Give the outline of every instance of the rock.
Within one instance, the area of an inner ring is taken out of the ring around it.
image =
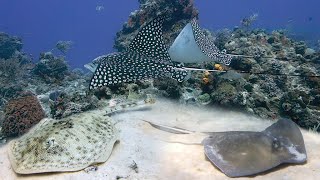
[[[270,44],[273,44],[275,42],[275,38],[273,37],[269,37],[271,38],[268,38],[267,42]]]
[[[236,50],[237,46],[238,47],[235,41],[231,41],[225,44],[226,51],[227,50],[228,51],[232,51]]]
[[[193,18],[198,16],[198,10],[194,7],[193,0],[181,0],[177,1],[167,0],[144,0],[140,2],[140,9],[135,11],[131,13],[129,18],[127,22],[123,26],[122,30],[117,33],[114,46],[118,51],[122,51],[126,49],[137,33],[139,28],[145,23],[153,19],[160,14],[168,14],[170,15],[164,27],[164,39],[165,43],[169,46],[174,40],[178,35],[181,29]]]
[[[168,97],[175,99],[179,99],[182,94],[182,90],[181,87],[178,82],[172,79],[167,79],[165,80],[161,78],[160,79],[156,79],[154,82],[154,86],[158,88],[159,90],[167,92],[164,94],[167,98]]]
[[[305,50],[305,54],[304,54],[307,58],[307,56],[311,56],[315,54],[316,52],[314,49],[308,48]]]
[[[211,93],[211,97],[214,103],[215,102],[225,106],[229,106],[233,105],[233,100],[235,99],[236,93],[237,92],[235,87],[230,84],[226,82],[222,82],[224,83],[219,84],[217,89]]]
[[[280,43],[273,43],[272,46],[274,51],[280,51],[282,48],[282,44]]]
[[[56,57],[50,52],[45,52],[47,53],[43,53],[40,55],[40,59],[38,63],[36,63],[34,70],[33,68],[33,73],[37,76],[39,77],[47,83],[58,83],[62,81],[66,76],[70,74],[68,66],[64,58],[65,57]]]
[[[48,103],[49,101],[49,96],[45,95],[38,95],[37,97],[40,101],[40,102],[44,103]]]
[[[307,48],[305,43],[301,41],[299,42],[297,42],[295,46],[295,50],[297,54],[299,54],[304,55]]]
[[[210,103],[211,102],[211,98],[209,94],[208,93],[204,93],[206,94],[203,94],[198,97],[198,101],[202,104],[205,105]]]
[[[23,45],[21,39],[17,37],[13,36],[9,36],[8,34],[1,32],[0,33],[0,60],[1,58],[6,59],[8,59],[13,56],[16,51],[20,51],[21,50]]]

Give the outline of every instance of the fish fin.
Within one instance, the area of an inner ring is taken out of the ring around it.
[[[109,86],[125,82],[133,82],[139,80],[143,80],[151,78],[156,78],[166,76],[169,72],[166,67],[166,64],[159,61],[150,59],[140,55],[139,53],[128,51],[130,52],[125,52],[121,53],[113,54],[101,57],[100,63],[96,69],[92,78],[90,82],[89,90],[90,90],[105,86]]]
[[[188,79],[190,76],[190,72],[189,72],[185,70],[174,70],[172,74],[171,72],[171,78],[174,79],[179,82],[183,82],[183,81]]]
[[[126,57],[124,57],[122,53],[117,53],[119,54],[109,54],[105,56],[101,56],[95,59],[99,62],[99,63],[91,79],[89,87],[89,90],[95,89],[99,87],[105,86],[112,85],[115,80],[113,79],[119,79],[116,77],[120,77],[118,73],[119,71],[123,70],[124,65],[123,67],[121,64],[121,60]]]
[[[140,30],[133,40],[130,44],[128,48],[129,51],[134,51],[144,55],[147,57],[153,58],[160,59],[164,61],[170,61],[170,58],[167,49],[166,45],[164,44],[162,27],[165,20],[166,16],[162,15],[159,15],[154,19],[141,28]]]
[[[204,34],[204,33],[198,24],[196,18],[193,18],[190,23],[192,27],[194,36],[194,38],[201,51],[207,56],[211,59],[220,63],[222,63],[226,65],[230,65],[232,58],[232,56],[228,54],[226,54],[225,50],[221,51],[215,46],[213,39],[210,38]]]
[[[84,65],[85,68],[92,72],[95,72],[96,67],[97,69],[97,65],[95,65],[95,64],[91,62],[92,63],[88,63]]]
[[[183,64],[181,63],[177,63],[173,62],[173,67],[171,73],[171,78],[174,79],[179,82],[184,82],[182,81],[186,80],[190,78],[190,71],[186,70],[182,68],[183,66]]]

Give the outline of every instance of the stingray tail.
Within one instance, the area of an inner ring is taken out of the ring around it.
[[[179,82],[182,82],[190,78],[191,74],[190,76],[190,71],[187,71],[189,70],[183,68],[183,64],[179,63],[181,64],[175,64],[172,69],[171,74],[171,78],[174,79]]]

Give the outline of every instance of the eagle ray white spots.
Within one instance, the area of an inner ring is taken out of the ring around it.
[[[167,52],[167,49],[164,44],[163,39],[162,25],[164,21],[164,17],[162,16],[158,16],[160,17],[156,18],[150,22],[139,31],[137,35],[134,39],[129,46],[129,50],[134,51],[152,58],[155,58],[160,59],[164,61],[170,61],[170,58]]]
[[[164,20],[164,16],[159,16],[145,25],[139,32],[129,46],[126,51],[98,57],[93,61],[100,63],[96,69],[92,79],[91,80],[89,88],[90,90],[107,85],[114,85],[123,82],[130,82],[152,78],[165,77],[170,77],[180,82],[184,80],[188,74],[186,70],[176,69],[183,66],[181,64],[172,62],[169,55],[166,47],[163,41],[162,26]],[[106,72],[102,71],[106,69]]]
[[[211,39],[205,35],[198,24],[196,18],[192,19],[191,24],[193,30],[194,38],[197,44],[203,53],[211,59],[217,61],[226,65],[230,65],[232,58],[232,56],[228,54],[227,55],[224,49],[224,51],[220,51],[215,45],[213,39]]]

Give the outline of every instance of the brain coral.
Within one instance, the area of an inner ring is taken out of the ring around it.
[[[45,117],[45,114],[38,100],[34,95],[30,94],[27,94],[22,97],[10,100],[6,105],[5,110],[4,109],[5,115],[4,120],[2,126],[2,133],[7,136],[14,136],[21,135],[27,131],[34,125],[38,123],[39,121]]]

